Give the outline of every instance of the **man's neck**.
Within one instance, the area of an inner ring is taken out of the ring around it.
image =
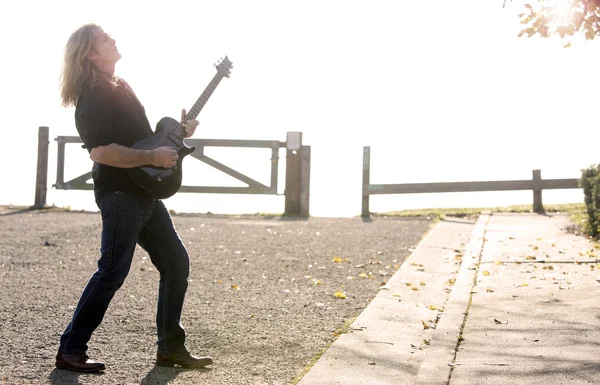
[[[97,62],[95,63],[98,70],[103,73],[109,77],[111,77],[114,75],[115,67],[115,62],[105,61],[101,62]]]

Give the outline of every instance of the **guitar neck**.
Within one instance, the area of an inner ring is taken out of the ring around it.
[[[229,77],[229,72],[232,67],[231,62],[227,57],[218,65],[215,65],[217,69],[217,72],[206,88],[185,116],[184,120],[191,120],[196,118],[214,91],[224,76]],[[176,139],[182,140],[185,136],[185,130],[180,122],[178,127],[172,134],[178,138]]]
[[[186,120],[195,119],[198,115],[214,91],[224,76],[217,72],[204,91],[197,100],[189,111],[186,116]]]

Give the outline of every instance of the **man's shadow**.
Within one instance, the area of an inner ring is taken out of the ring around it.
[[[188,371],[193,371],[203,373],[211,371],[211,368],[188,369],[177,367],[170,367],[154,366],[151,371],[147,373],[140,383],[140,385],[165,385],[176,378],[181,373]],[[80,373],[55,368],[48,376],[49,382],[52,385],[84,385],[79,379],[80,376],[104,376],[105,374],[101,372],[92,374]]]
[[[49,382],[52,385],[83,385],[79,380],[79,376],[82,375],[90,376],[92,375],[99,376],[103,373],[91,374],[87,374],[74,372],[66,370],[58,369],[55,368],[48,376]]]
[[[140,383],[140,385],[165,385],[177,377],[181,373],[188,371],[193,371],[201,373],[209,372],[213,369],[207,368],[189,369],[178,367],[166,367],[155,365],[151,371],[147,373]]]

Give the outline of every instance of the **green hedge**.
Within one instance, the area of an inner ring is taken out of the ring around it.
[[[585,204],[588,219],[584,229],[587,235],[597,238],[599,233],[600,225],[600,165],[594,165],[582,170],[582,175],[580,181],[580,187],[583,187]]]

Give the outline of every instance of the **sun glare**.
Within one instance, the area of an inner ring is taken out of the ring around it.
[[[553,21],[550,25],[554,27],[562,25],[568,25],[571,21],[573,9],[573,0],[552,0],[544,2],[546,3],[545,7],[548,7],[549,15]]]

